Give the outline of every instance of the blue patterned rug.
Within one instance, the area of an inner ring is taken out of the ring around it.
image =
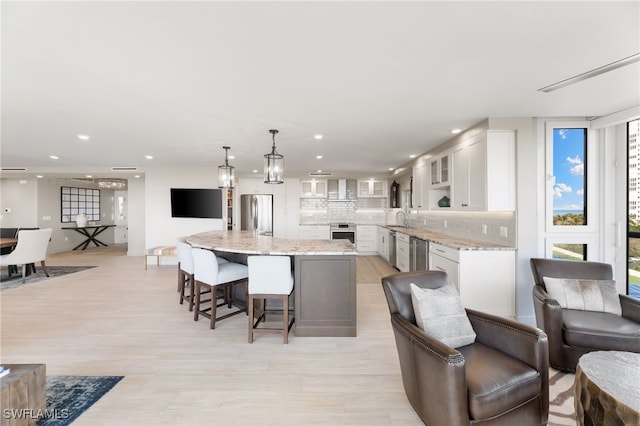
[[[36,422],[38,426],[65,426],[70,424],[104,395],[114,387],[124,376],[46,376],[46,409],[45,416]]]
[[[21,266],[19,266],[19,273],[13,273],[11,277],[8,276],[8,272],[6,267],[3,267],[0,273],[0,292],[10,290],[21,286],[35,283],[44,280],[82,271],[88,269],[95,268],[95,266],[47,266],[47,272],[49,273],[49,277],[45,276],[39,263],[36,267],[36,273],[33,273],[27,276],[24,283],[22,281],[21,270]]]

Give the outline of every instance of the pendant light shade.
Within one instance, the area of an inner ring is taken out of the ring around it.
[[[272,141],[273,141],[271,153],[265,154],[264,157],[264,169],[265,177],[264,182],[271,184],[282,184],[284,181],[284,157],[276,152],[275,136],[278,132],[278,130],[273,129],[268,132],[272,134]]]
[[[223,165],[218,166],[218,188],[234,188],[234,167],[229,165],[228,160],[228,150],[231,148],[228,146],[222,146],[225,151],[225,161]]]

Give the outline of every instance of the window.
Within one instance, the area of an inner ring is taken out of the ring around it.
[[[553,226],[582,226],[587,225],[586,195],[586,156],[587,128],[553,128],[553,175],[555,179],[553,187]]]
[[[594,202],[598,199],[599,189],[594,184],[598,182],[598,167],[593,166],[597,163],[598,153],[596,146],[597,132],[590,129],[590,123],[583,121],[546,121],[545,126],[545,168],[546,172],[545,213],[545,256],[549,258],[561,258],[579,260],[598,257],[597,245],[598,237],[597,221],[599,214],[598,207]]]
[[[640,177],[640,166],[638,163],[638,153],[639,155],[638,143],[640,140],[640,120],[634,120],[627,123],[627,133],[628,149],[627,154],[628,160],[628,229],[627,233],[628,279],[628,287],[627,291],[629,295],[640,298],[640,193],[638,190],[637,182]]]
[[[75,221],[78,214],[83,213],[87,216],[88,221],[100,221],[100,190],[87,188],[67,187],[62,186],[61,189],[61,222],[66,223]]]

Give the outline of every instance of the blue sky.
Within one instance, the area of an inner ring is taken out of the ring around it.
[[[553,200],[553,210],[578,210],[582,212],[584,208],[584,182],[585,140],[585,129],[576,128],[578,129],[554,129],[553,134],[553,173],[555,177]]]

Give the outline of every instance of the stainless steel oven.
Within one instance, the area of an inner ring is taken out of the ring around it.
[[[332,240],[339,239],[346,239],[350,241],[355,244],[356,238],[356,225],[352,223],[330,223],[330,234]]]

